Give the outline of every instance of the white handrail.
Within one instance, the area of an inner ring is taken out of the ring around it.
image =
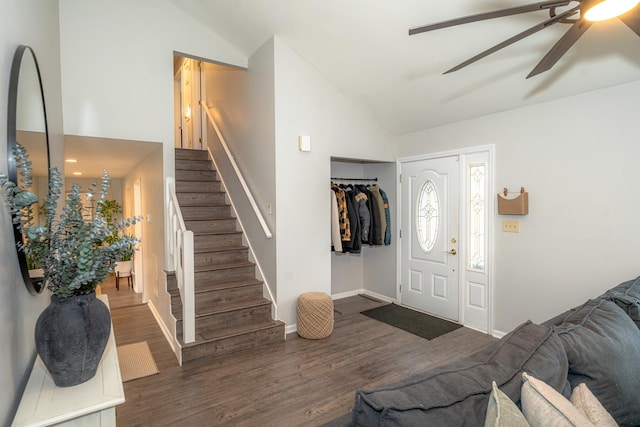
[[[194,239],[192,231],[187,230],[181,213],[175,190],[175,182],[174,178],[167,178],[166,183],[169,223],[170,229],[168,234],[169,242],[168,247],[182,303],[182,313],[183,339],[184,343],[190,343],[195,341],[195,293],[194,260]]]
[[[257,267],[261,278],[266,288],[269,295],[269,298],[273,305],[273,317],[277,319],[277,304],[268,281],[264,273],[259,259],[255,255],[250,237],[244,232],[245,228],[241,219],[238,215],[236,219],[244,233],[244,237],[246,238],[248,245]],[[222,175],[211,150],[210,147],[206,147],[209,157],[212,161],[222,184],[226,191],[226,193],[230,200],[232,205],[235,206],[232,195],[228,192],[228,188]]]
[[[201,106],[208,116],[210,122],[213,127],[230,162],[250,204],[267,238],[272,238],[272,234],[244,178],[228,146],[206,104],[204,101],[200,101]]]

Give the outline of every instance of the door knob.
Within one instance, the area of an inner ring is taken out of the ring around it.
[[[453,249],[449,250],[451,251],[446,251],[444,252],[452,255],[456,255],[457,254],[457,250],[455,248]]]

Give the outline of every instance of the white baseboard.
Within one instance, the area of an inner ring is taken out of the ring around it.
[[[365,289],[361,288],[356,290],[331,295],[332,300],[342,299],[345,298],[360,295],[362,294],[386,302],[393,303],[397,303],[396,299]]]
[[[363,294],[382,301],[392,303],[397,303],[397,299],[389,297],[366,289],[362,289],[361,293]]]
[[[285,326],[285,335],[291,333],[297,332],[297,324],[291,324]]]
[[[497,330],[493,330],[491,335],[494,337],[499,339],[505,336],[508,332],[505,332]]]
[[[182,364],[181,357],[181,351],[179,351],[179,347],[178,343],[174,339],[171,333],[168,329],[163,320],[159,312],[151,300],[147,304],[151,311],[165,338],[169,344],[172,350],[178,359],[180,365]]]
[[[367,289],[361,289],[363,288],[331,295],[331,299],[334,300],[345,298],[353,297],[357,295],[364,295],[386,302],[392,302],[397,303],[397,299],[371,291]]]

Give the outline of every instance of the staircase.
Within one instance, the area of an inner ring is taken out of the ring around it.
[[[196,342],[185,344],[182,338],[182,305],[180,296],[174,280],[168,280],[167,288],[171,296],[171,311],[177,322],[176,326],[178,339],[182,347],[182,362],[208,356],[217,356],[284,340],[284,323],[272,319],[271,302],[263,297],[263,282],[256,279],[255,265],[248,258],[248,248],[243,245],[243,233],[237,230],[236,221],[231,212],[231,206],[226,203],[224,191],[206,151],[198,150],[176,149],[175,155],[176,193],[187,229],[194,232],[194,249],[196,332]]]

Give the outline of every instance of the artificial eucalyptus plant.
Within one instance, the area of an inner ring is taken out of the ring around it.
[[[63,177],[57,168],[51,168],[49,172],[49,190],[43,205],[45,216],[44,224],[38,224],[35,219],[38,212],[38,197],[30,190],[32,183],[32,169],[26,150],[17,143],[14,152],[17,168],[20,172],[20,185],[11,182],[5,174],[0,174],[0,184],[5,192],[14,222],[22,232],[25,240],[17,246],[30,259],[44,270],[44,283],[53,294],[61,298],[91,293],[108,276],[108,272],[113,270],[116,260],[138,243],[139,239],[122,233],[122,237],[116,241],[109,243],[109,236],[136,223],[141,218],[130,218],[109,224],[101,212],[106,200],[111,179],[106,171],[102,175],[100,189],[96,192],[98,185],[95,181],[85,193],[98,202],[95,217],[91,219],[85,217],[86,211],[83,205],[81,188],[78,184],[73,185],[64,202],[63,213],[57,216],[58,205],[64,185]]]

